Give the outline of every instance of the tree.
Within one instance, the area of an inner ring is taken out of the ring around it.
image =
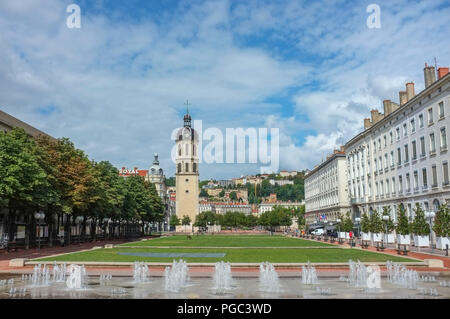
[[[200,192],[199,197],[209,197],[209,195],[206,190],[202,188]]]
[[[383,231],[383,227],[382,220],[376,210],[375,209],[370,217],[370,228],[372,233],[382,233]]]
[[[216,214],[210,211],[204,211],[206,212],[202,212],[196,215],[196,220],[194,224],[194,226],[199,227],[208,227],[206,226],[210,224],[213,225],[216,223]]]
[[[366,234],[367,234],[371,231],[370,220],[368,214],[364,212],[361,219],[361,231]]]
[[[222,189],[218,196],[222,198],[225,196],[225,191],[226,190]]]
[[[235,191],[231,191],[233,192],[230,192],[229,196],[230,200],[235,201],[237,200],[237,195]]]
[[[191,218],[187,215],[183,215],[182,220],[182,225],[185,226],[185,233],[186,231],[186,227],[188,224],[189,226],[191,222]]]
[[[9,132],[0,134],[0,203],[8,207],[9,212],[8,219],[8,231],[9,238],[13,239],[15,231],[15,219],[17,213],[23,214],[27,224],[25,231],[27,249],[29,245],[31,235],[30,232],[34,227],[34,212],[44,207],[52,200],[47,192],[50,185],[47,179],[45,172],[39,164],[38,158],[36,152],[36,143],[27,135],[23,129],[17,128]]]
[[[175,228],[175,227],[180,225],[181,223],[180,219],[178,218],[176,214],[174,214],[170,216],[169,223],[170,226]]]
[[[430,234],[430,229],[428,224],[426,221],[425,214],[419,203],[416,203],[415,214],[414,220],[412,223],[411,228],[414,234],[420,236],[425,236]]]
[[[401,206],[400,204],[399,208],[398,223],[396,228],[396,232],[401,235],[406,235],[410,234],[411,225],[410,224],[407,217],[406,212],[402,204]]]
[[[350,216],[350,212],[348,211],[346,214],[346,216],[343,221],[341,228],[344,232],[348,232],[353,231],[354,225],[353,221]]]
[[[444,204],[439,207],[439,209],[436,213],[433,229],[436,234],[437,237],[450,237],[450,211],[449,207],[445,204]]]

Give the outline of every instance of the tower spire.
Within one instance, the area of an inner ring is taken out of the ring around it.
[[[189,106],[190,104],[188,100],[187,99],[185,103],[184,103],[186,106],[186,113],[184,117],[184,126],[187,127],[191,127],[191,116],[189,114]]]

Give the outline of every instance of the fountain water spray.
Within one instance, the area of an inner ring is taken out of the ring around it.
[[[134,277],[134,282],[137,283],[147,282],[148,281],[149,271],[148,266],[143,262],[134,262],[134,272],[133,279]]]
[[[367,287],[367,280],[368,276],[367,271],[367,267],[364,265],[358,260],[357,264],[351,260],[349,260],[349,274],[348,281],[351,286],[360,287]]]
[[[77,265],[71,264],[68,269],[69,275],[67,280],[66,281],[67,287],[70,289],[84,289],[86,284],[87,284],[87,274],[84,265],[78,266],[80,265]]]
[[[389,281],[397,285],[399,285],[405,288],[412,289],[417,289],[417,282],[419,281],[419,277],[417,271],[413,270],[409,270],[404,266],[400,264],[391,262],[387,260],[386,265],[388,272],[388,277]]]
[[[271,263],[267,262],[262,262],[260,265],[260,269],[259,284],[260,290],[264,292],[279,292],[280,290],[280,284],[277,272],[276,272],[274,267]]]
[[[312,265],[311,267],[310,261],[308,261],[307,266],[302,266],[302,282],[303,284],[310,285],[319,284],[317,275],[316,270]]]
[[[174,260],[171,267],[165,267],[165,290],[172,292],[177,292],[188,284],[189,280],[187,263],[183,260],[176,261]]]
[[[214,284],[214,289],[215,289],[217,293],[223,293],[228,290],[232,289],[232,283],[231,266],[229,262],[226,263],[222,261],[221,262],[217,262],[215,265]]]

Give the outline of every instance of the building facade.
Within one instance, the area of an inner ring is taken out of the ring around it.
[[[191,117],[188,112],[184,117],[184,126],[177,132],[176,149],[177,150],[176,157],[176,213],[178,218],[182,219],[184,215],[189,216],[191,221],[191,230],[198,211],[199,190],[198,175],[199,177],[198,165],[198,134],[191,126]],[[185,226],[178,226],[176,231],[185,231]]]
[[[383,102],[384,114],[372,109],[372,118],[363,120],[365,130],[346,143],[349,195],[354,215],[358,216],[365,212],[369,214],[375,211],[382,212],[384,207],[388,208],[393,219],[396,223],[400,204],[405,208],[410,219],[414,218],[414,208],[418,202],[425,211],[436,211],[441,204],[450,202],[449,168],[450,156],[448,149],[448,131],[450,127],[450,76],[447,68],[440,68],[436,79],[434,67],[424,66],[425,89],[415,96],[414,83],[407,83],[405,91],[399,92],[399,104],[387,100]]]
[[[158,154],[156,152],[154,155],[154,160],[148,172],[146,180],[150,182],[155,185],[156,190],[161,199],[164,206],[164,210],[165,216],[163,224],[163,230],[166,231],[169,229],[169,217],[170,219],[169,205],[166,185],[165,184],[165,178],[163,170],[159,164]]]
[[[347,166],[345,153],[342,147],[340,151],[335,150],[333,154],[327,158],[327,160],[309,172],[305,177],[305,217],[307,225],[321,220],[334,221],[338,218],[340,213],[343,217],[350,209],[347,182]]]

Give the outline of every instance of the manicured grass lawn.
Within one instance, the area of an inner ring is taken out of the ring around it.
[[[294,238],[279,236],[253,235],[208,235],[192,236],[192,239],[187,239],[187,235],[176,235],[174,236],[157,238],[144,241],[140,241],[123,244],[120,246],[142,246],[146,247],[151,246],[168,246],[179,247],[183,246],[188,247],[315,247],[330,246],[330,244]]]
[[[136,261],[159,262],[172,262],[173,259],[181,259],[179,258],[165,258],[119,255],[118,252],[155,252],[159,253],[163,252],[194,253],[225,253],[225,258],[182,258],[188,262],[215,262],[219,261],[240,262],[261,262],[265,261],[276,262],[346,262],[350,259],[355,261],[359,260],[363,262],[384,262],[388,260],[399,262],[416,261],[400,257],[365,251],[358,249],[317,249],[313,248],[303,249],[288,248],[280,249],[241,249],[237,248],[233,249],[215,248],[208,249],[180,248],[127,248],[104,249],[100,249],[58,256],[38,259],[41,261],[55,261],[78,262],[94,261],[117,262],[132,262]]]

